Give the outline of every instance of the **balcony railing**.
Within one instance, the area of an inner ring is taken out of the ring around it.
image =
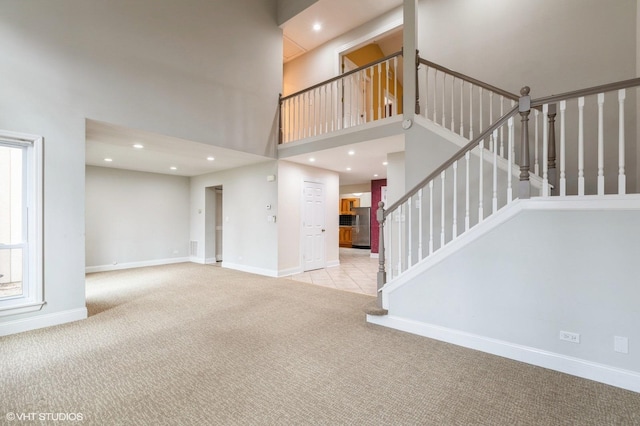
[[[341,75],[290,95],[280,98],[280,143],[288,143],[353,127],[394,116],[402,113],[402,52],[398,52],[366,65],[347,72]]]

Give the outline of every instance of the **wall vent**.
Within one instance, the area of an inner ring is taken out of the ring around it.
[[[189,252],[190,256],[197,257],[198,253],[198,242],[196,241],[190,241],[190,248]]]

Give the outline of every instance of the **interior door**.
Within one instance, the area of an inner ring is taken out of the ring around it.
[[[322,183],[310,182],[304,182],[303,193],[303,220],[302,224],[303,238],[303,267],[304,271],[325,268],[325,237],[326,233],[325,224],[325,201],[324,186]]]

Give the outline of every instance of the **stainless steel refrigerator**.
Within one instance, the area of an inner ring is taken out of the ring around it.
[[[355,214],[352,225],[352,247],[357,248],[363,248],[370,249],[370,207],[358,207],[351,210],[356,213]]]

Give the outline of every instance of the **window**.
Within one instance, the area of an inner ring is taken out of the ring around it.
[[[42,260],[42,161],[43,141],[40,137],[0,131],[0,316],[22,313],[41,309],[44,303],[43,295]]]

